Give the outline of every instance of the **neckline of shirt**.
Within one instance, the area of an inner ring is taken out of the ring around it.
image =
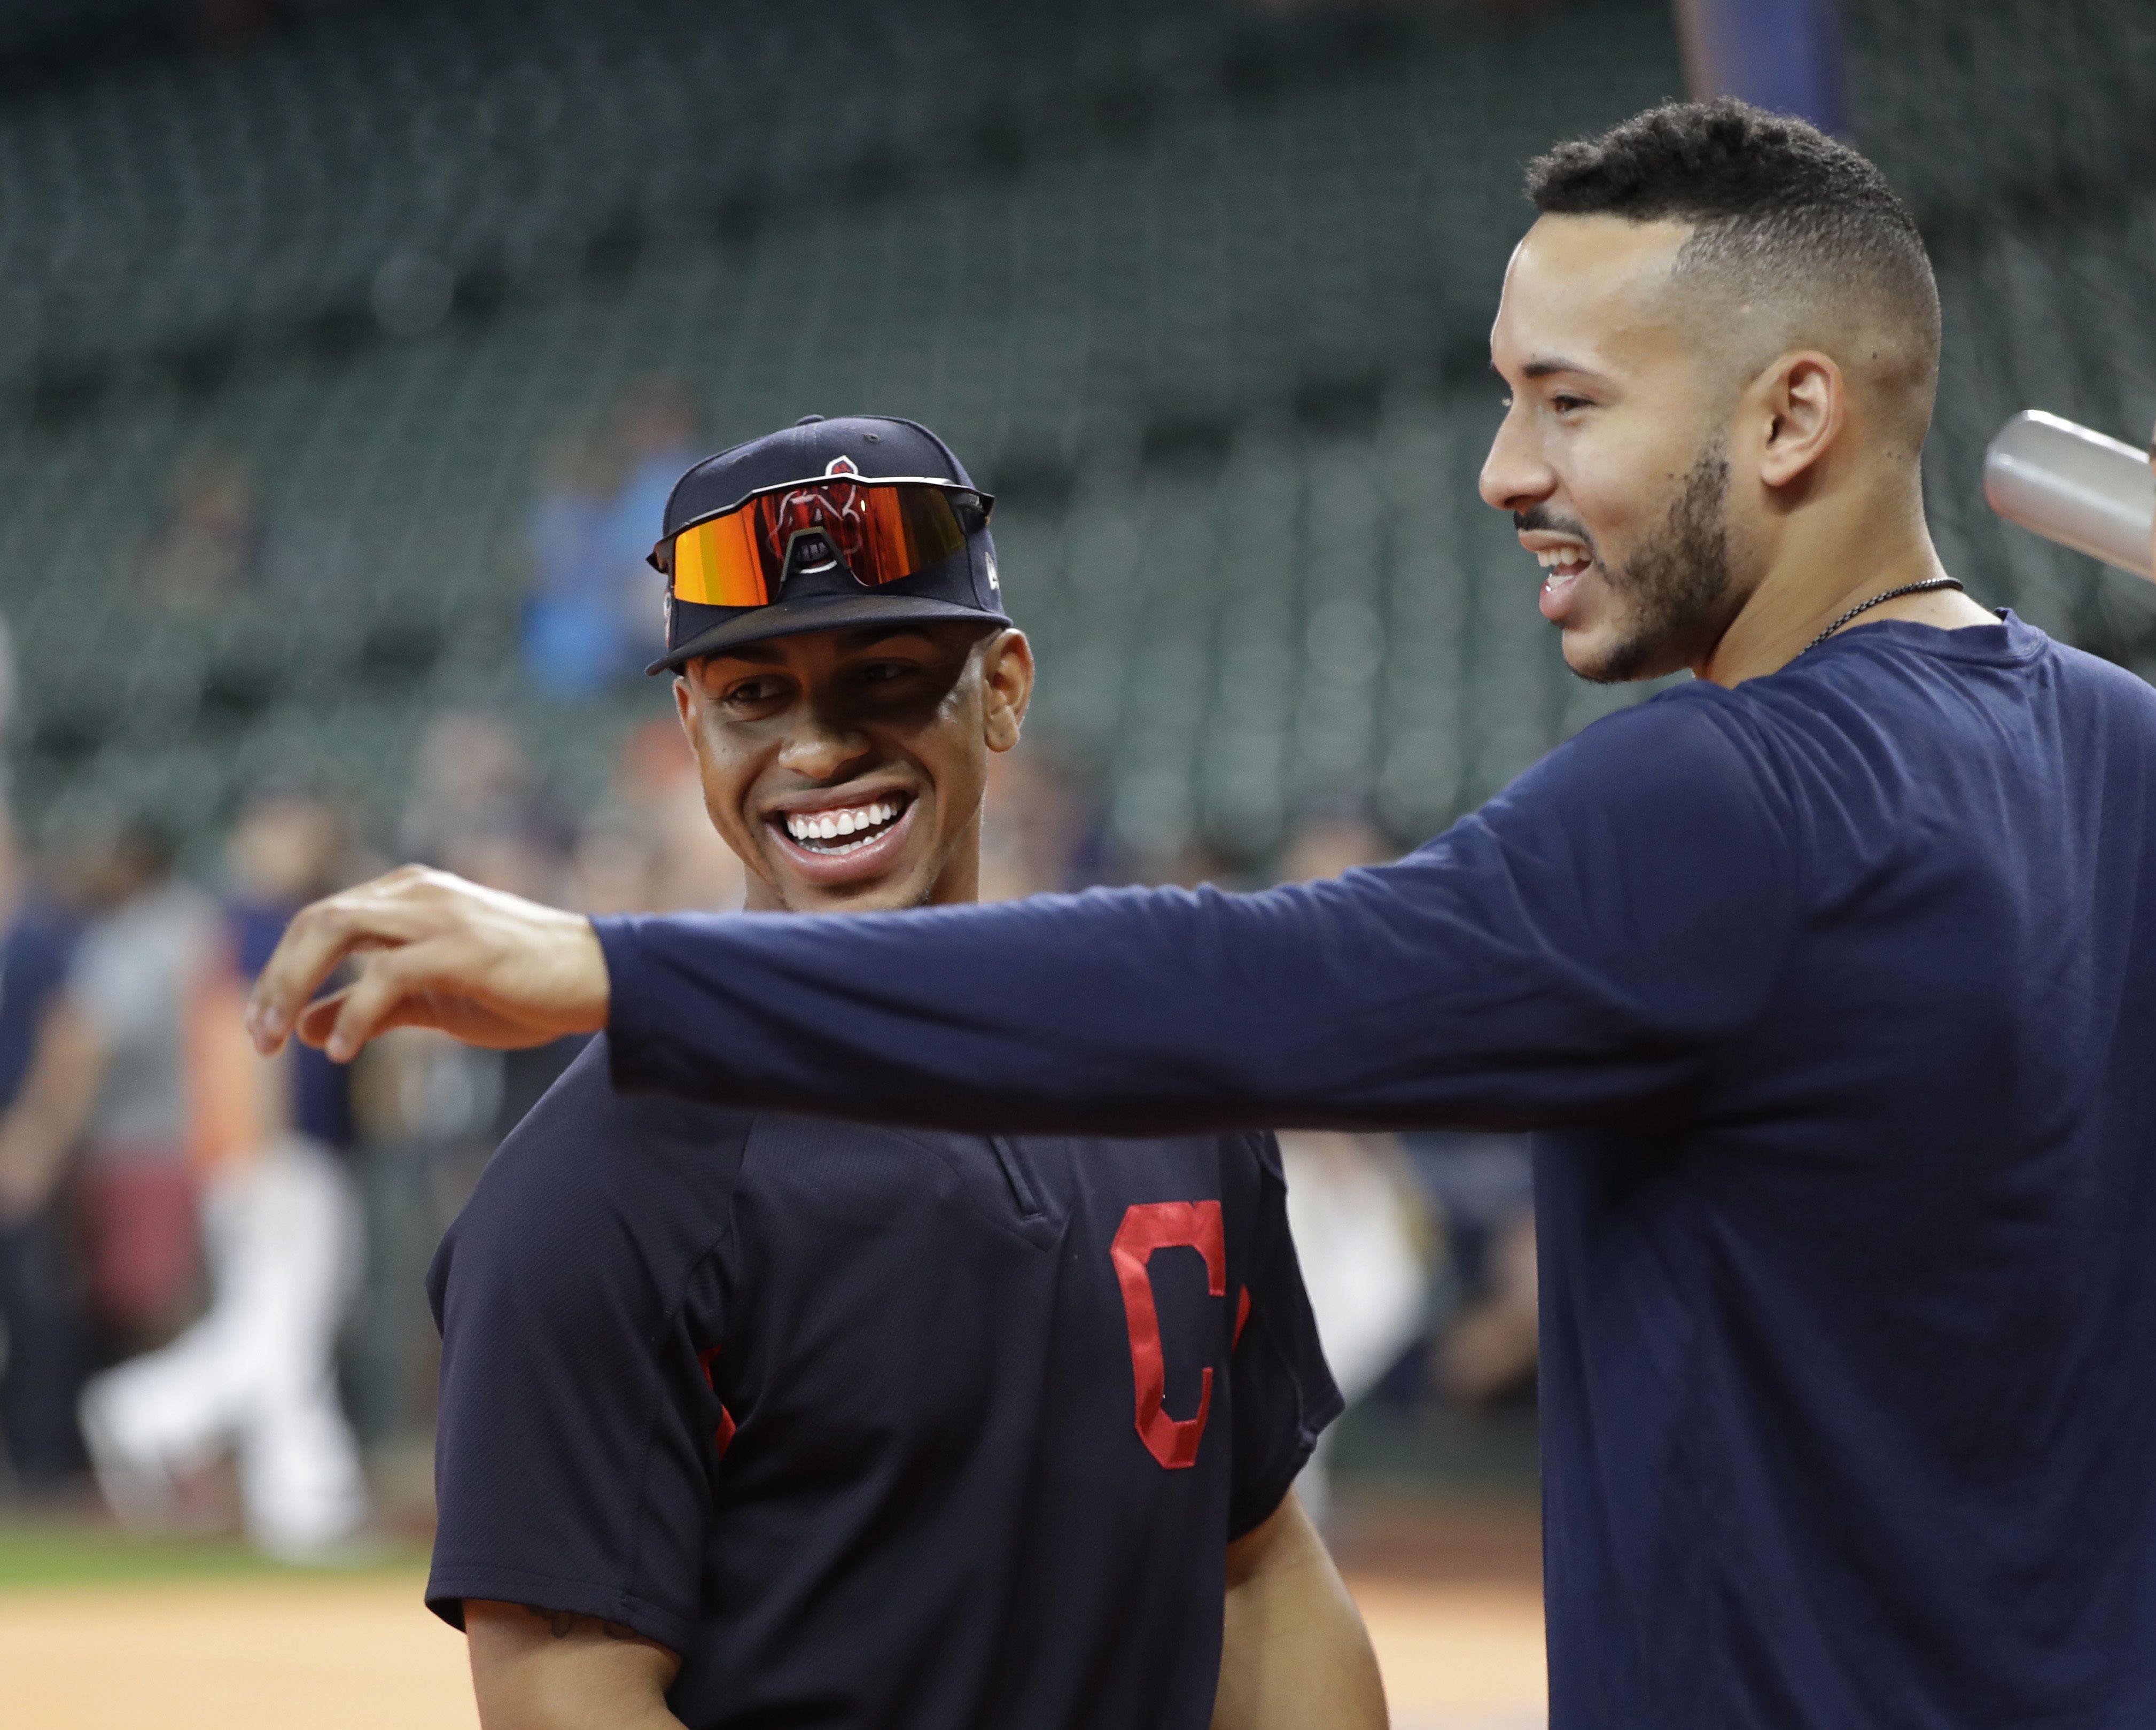
[[[2042,652],[2048,640],[2044,634],[2021,619],[2009,608],[1995,608],[1998,624],[1947,628],[1912,619],[1888,619],[1859,621],[1787,664],[1780,671],[1795,670],[1854,639],[1889,642],[1943,658],[2002,665],[2031,660]]]

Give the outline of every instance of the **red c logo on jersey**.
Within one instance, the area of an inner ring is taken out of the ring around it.
[[[1163,1469],[1184,1469],[1194,1466],[1209,1414],[1214,1371],[1209,1364],[1203,1369],[1199,1409],[1193,1418],[1177,1420],[1164,1411],[1166,1370],[1159,1322],[1150,1278],[1149,1261],[1155,1250],[1184,1246],[1198,1250],[1205,1260],[1209,1295],[1223,1297],[1225,1292],[1225,1253],[1220,1204],[1216,1199],[1196,1202],[1142,1204],[1130,1205],[1111,1244],[1111,1255],[1123,1298],[1133,1370],[1136,1404],[1135,1425],[1140,1438]]]

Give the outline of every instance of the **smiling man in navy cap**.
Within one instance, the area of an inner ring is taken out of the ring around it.
[[[1382,1725],[1383,1698],[1361,1622],[1289,1486],[1340,1403],[1322,1358],[1286,1223],[1278,1154],[1269,1135],[1230,1134],[1127,1142],[898,1132],[616,1095],[599,1038],[505,1144],[438,1255],[429,1287],[444,1338],[432,1606],[465,1630],[487,1729],[783,1723],[921,1730],[1257,1730]],[[911,422],[866,418],[804,423],[698,464],[675,489],[654,562],[667,575],[668,670],[716,826],[747,866],[751,908],[773,912],[891,910],[974,900],[988,755],[1015,744],[1034,679],[1029,649],[1001,608],[986,498],[940,440]]]

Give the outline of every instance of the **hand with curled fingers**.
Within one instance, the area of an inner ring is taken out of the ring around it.
[[[426,868],[407,866],[308,906],[295,916],[255,984],[246,1012],[246,1026],[259,1051],[274,1055],[291,1034],[347,1062],[369,1039],[395,1027],[436,1028],[471,1045],[504,1049],[536,1045],[570,1034],[599,1031],[606,1025],[609,993],[604,957],[589,920]],[[347,961],[354,969],[348,983],[316,1001],[312,996]]]

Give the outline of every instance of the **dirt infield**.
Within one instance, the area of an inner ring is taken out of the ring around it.
[[[28,1730],[237,1730],[305,1726],[310,1730],[476,1730],[461,1638],[428,1614],[419,1600],[420,1576],[399,1573],[341,1579],[297,1576],[65,1588],[0,1594],[0,1661],[9,1725]]]
[[[309,1730],[475,1730],[461,1638],[434,1620],[420,1604],[421,1575],[401,1571],[341,1579],[290,1575],[18,1589],[0,1593],[0,1714],[12,1730],[278,1730],[302,1725]],[[1386,1673],[1396,1730],[1527,1730],[1543,1722],[1540,1609],[1532,1589],[1363,1581],[1357,1588]]]
[[[1539,1730],[1546,1722],[1546,1686],[1540,1593],[1521,1586],[1433,1585],[1365,1579],[1352,1582],[1383,1669],[1394,1730]]]

